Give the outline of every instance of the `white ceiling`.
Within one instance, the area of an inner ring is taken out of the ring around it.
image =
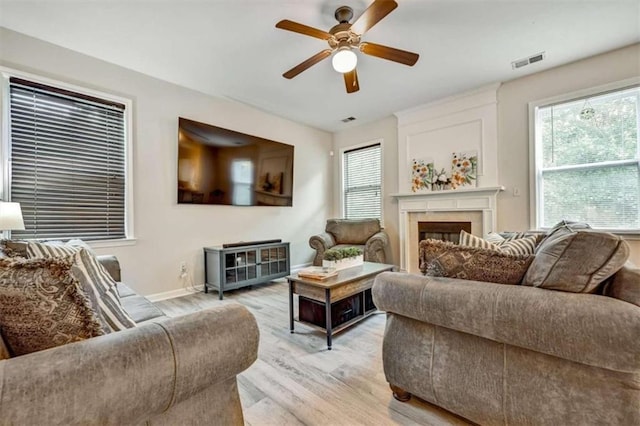
[[[640,41],[640,0],[398,0],[399,7],[364,35],[363,40],[420,53],[420,58],[414,68],[359,53],[358,71],[360,92],[346,94],[342,77],[332,69],[329,58],[290,80],[284,79],[281,74],[326,47],[325,41],[274,28],[279,19],[288,19],[325,30],[337,23],[332,16],[337,6],[351,5],[357,18],[373,0],[106,0],[96,1],[44,0],[0,0],[0,25],[152,76],[216,96],[230,98],[310,126],[329,131],[336,131],[378,119],[399,111],[490,83],[516,78]],[[510,62],[546,51],[546,60],[513,71]],[[357,121],[344,125],[340,119],[355,116]]]

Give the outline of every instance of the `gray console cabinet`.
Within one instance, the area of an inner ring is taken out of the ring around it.
[[[230,247],[217,246],[213,247],[204,247],[204,263],[205,277],[204,292],[208,293],[209,288],[217,290],[221,301],[225,291],[267,282],[274,279],[284,277],[290,274],[289,242],[277,242],[262,244],[252,244]]]

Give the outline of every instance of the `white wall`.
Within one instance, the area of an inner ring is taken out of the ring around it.
[[[136,72],[14,32],[0,28],[0,65],[132,99],[133,103],[133,151],[135,223],[136,245],[99,249],[100,254],[112,253],[117,255],[121,263],[124,281],[143,294],[155,294],[180,290],[183,284],[178,276],[180,261],[186,261],[196,284],[204,282],[202,247],[221,243],[279,238],[291,242],[292,266],[310,262],[313,254],[308,245],[308,237],[324,228],[326,219],[332,215],[332,162],[328,152],[332,149],[332,135],[237,103],[210,96],[140,74]],[[179,116],[290,144],[295,146],[293,207],[251,207],[180,205],[176,204],[177,172],[177,128]]]
[[[497,152],[497,90],[499,85],[494,84],[418,107],[396,113],[398,120],[398,180],[400,193],[410,193],[412,188],[412,176],[410,169],[415,158],[433,161],[435,171],[444,170],[450,176],[452,156],[454,152],[474,152],[478,159],[477,179],[475,187],[493,187],[498,185]]]
[[[398,192],[398,174],[397,170],[398,158],[397,127],[396,117],[391,116],[375,122],[334,133],[333,143],[335,155],[334,160],[334,181],[333,186],[335,207],[333,215],[338,218],[343,217],[341,209],[341,201],[342,191],[339,173],[341,166],[340,150],[355,145],[382,140],[383,172],[382,178],[383,182],[382,194],[383,198],[383,225],[392,242],[392,260],[387,263],[399,264],[398,211],[397,200],[389,195]]]
[[[500,194],[498,200],[498,231],[528,229],[530,222],[529,144],[528,103],[534,101],[626,79],[640,75],[640,43],[631,46],[503,83],[498,92],[498,166],[500,183],[506,187],[506,191]],[[632,250],[630,261],[640,265],[640,240],[629,240]],[[519,189],[521,195],[517,197],[513,195],[514,186]]]

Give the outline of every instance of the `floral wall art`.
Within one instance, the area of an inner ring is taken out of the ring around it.
[[[477,151],[466,151],[462,152],[454,152],[452,155],[450,174],[446,168],[436,168],[432,159],[413,159],[411,167],[411,183],[412,192],[417,192],[423,190],[437,191],[441,190],[456,189],[461,187],[477,185],[477,176],[478,162]]]
[[[422,190],[431,190],[432,188],[434,171],[434,165],[433,160],[427,159],[413,159],[411,168],[412,192],[416,192]]]
[[[452,158],[452,162],[451,185],[452,189],[465,186],[476,186],[477,180],[477,167],[478,159],[476,151],[469,151],[465,152],[454,152]]]

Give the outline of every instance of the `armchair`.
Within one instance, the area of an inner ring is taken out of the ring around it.
[[[329,219],[324,232],[320,234],[312,236],[309,240],[310,247],[316,250],[316,254],[313,263],[316,267],[322,265],[323,256],[325,251],[331,248],[356,247],[362,249],[365,261],[380,263],[388,263],[391,261],[389,237],[380,227],[380,223],[378,219]]]

